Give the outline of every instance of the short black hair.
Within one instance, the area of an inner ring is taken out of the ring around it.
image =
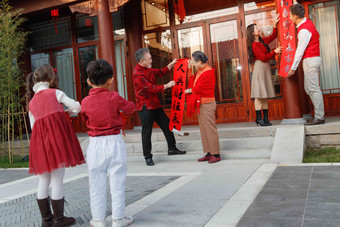
[[[106,61],[102,59],[97,59],[99,60],[90,61],[92,62],[88,63],[86,70],[87,75],[89,79],[92,84],[97,86],[104,85],[108,80],[112,78],[113,74],[113,69],[111,65]]]
[[[298,4],[293,4],[289,9],[292,15],[296,15],[300,18],[304,18],[305,13],[305,9],[304,8],[301,4],[297,3]]]
[[[139,63],[143,58],[146,53],[150,53],[149,49],[145,48],[141,48],[137,50],[135,54],[136,61]]]
[[[196,51],[192,54],[192,58],[193,57],[195,61],[201,61],[202,63],[206,63],[208,61],[208,57],[201,51]]]

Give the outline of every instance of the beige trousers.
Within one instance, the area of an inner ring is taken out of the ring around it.
[[[200,106],[200,113],[197,114],[199,123],[202,142],[203,146],[203,151],[206,153],[210,152],[209,153],[213,155],[216,154],[220,154],[219,138],[215,122],[216,104],[215,100],[213,102],[202,104]]]
[[[306,92],[310,97],[313,104],[314,105],[315,117],[317,119],[323,120],[324,118],[324,107],[323,96],[320,88],[319,81],[319,74],[321,62],[321,57],[310,57],[312,58],[307,58],[303,60],[304,80],[304,87]]]

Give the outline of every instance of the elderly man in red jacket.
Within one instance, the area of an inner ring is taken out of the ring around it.
[[[169,119],[162,108],[158,98],[158,93],[163,93],[165,89],[169,89],[175,85],[175,81],[171,81],[167,84],[161,85],[156,85],[156,77],[162,77],[172,69],[177,60],[174,60],[162,69],[155,69],[151,68],[152,64],[152,58],[149,50],[145,48],[142,48],[136,51],[135,56],[138,63],[133,72],[132,76],[136,99],[136,108],[142,123],[142,137],[143,153],[147,166],[153,166],[154,164],[152,157],[151,150],[152,147],[151,142],[152,127],[154,122],[156,122],[163,132],[166,138],[168,146],[168,155],[176,155],[185,154],[187,151],[180,151],[176,146],[174,135],[169,129]]]

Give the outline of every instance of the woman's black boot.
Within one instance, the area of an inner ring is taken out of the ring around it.
[[[260,123],[261,126],[269,126],[269,124],[265,123],[263,119],[262,118],[262,111],[260,110],[256,110],[256,118],[255,122],[257,125],[257,127]]]
[[[271,125],[272,125],[269,120],[268,117],[268,109],[263,109],[263,120],[266,124]]]

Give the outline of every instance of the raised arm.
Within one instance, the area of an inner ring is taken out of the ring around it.
[[[274,26],[272,34],[270,36],[266,37],[262,37],[263,40],[266,45],[267,43],[267,45],[273,41],[277,38],[277,30]]]
[[[134,83],[140,87],[143,91],[151,93],[163,93],[165,88],[165,86],[163,85],[156,85],[147,80],[143,75],[133,75],[135,76],[134,81]]]
[[[155,77],[162,77],[167,73],[169,72],[169,68],[167,66],[161,69],[153,69],[152,67],[152,71]]]
[[[263,62],[267,62],[268,61],[275,55],[275,51],[269,52],[271,53],[266,53],[261,50],[262,49],[255,44],[257,43],[253,43],[252,48],[253,48],[253,52],[256,58],[257,58]]]

